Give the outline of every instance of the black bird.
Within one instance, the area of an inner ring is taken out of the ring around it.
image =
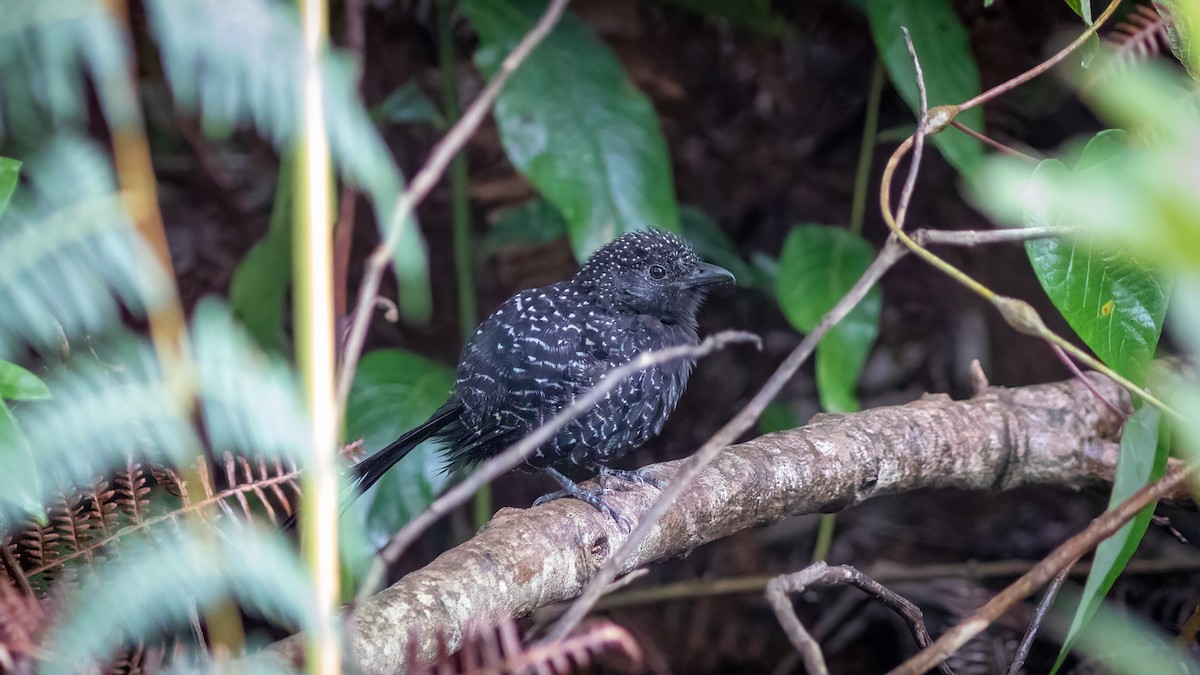
[[[444,442],[445,471],[467,467],[486,460],[521,439],[597,384],[604,374],[648,350],[699,343],[696,316],[710,286],[735,280],[727,270],[700,261],[688,243],[669,233],[651,230],[627,233],[596,251],[571,280],[521,292],[509,299],[480,325],[461,354],[455,385],[448,401],[425,422],[353,468],[357,489],[364,492],[417,445],[430,438]],[[640,371],[613,389],[597,404],[567,425],[526,460],[529,467],[546,471],[563,489],[537,502],[569,495],[589,503],[628,529],[631,523],[603,499],[604,490],[584,490],[567,476],[581,470],[659,485],[658,481],[639,472],[612,469],[607,465],[658,434],[683,393],[694,361],[679,359]]]

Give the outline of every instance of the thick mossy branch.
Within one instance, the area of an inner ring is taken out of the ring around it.
[[[1109,480],[1115,464],[1123,418],[1101,404],[1081,381],[1071,381],[1012,389],[990,388],[966,402],[933,395],[909,404],[844,415],[822,415],[806,426],[730,447],[707,468],[646,539],[625,571],[680,554],[743,529],[798,514],[835,512],[875,497],[926,488],[1001,490],[1037,484],[1076,488]],[[417,636],[416,654],[427,659],[436,656],[439,634],[457,648],[466,624],[490,624],[577,596],[595,571],[625,537],[614,521],[576,500],[559,500],[533,509],[503,509],[478,535],[360,605],[347,628],[349,655],[368,672],[404,672],[408,636]],[[610,496],[625,513],[638,517],[658,494],[653,488],[642,486]],[[1129,409],[1129,397],[1121,387],[1097,374],[1089,374],[1093,387],[1124,411]],[[668,479],[680,462],[667,462],[651,470]],[[275,646],[293,656],[299,643],[292,639]]]

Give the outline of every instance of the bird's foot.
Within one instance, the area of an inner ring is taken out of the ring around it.
[[[547,469],[548,473],[563,486],[562,490],[544,495],[535,500],[534,505],[540,505],[560,498],[573,497],[590,505],[594,508],[612,518],[624,532],[630,532],[633,528],[632,520],[606,501],[603,496],[612,494],[613,490],[602,487],[598,489],[588,490],[583,488],[553,469]]]
[[[669,481],[653,476],[647,471],[645,467],[635,470],[626,470],[616,469],[604,466],[597,466],[600,481],[602,485],[607,485],[608,479],[615,478],[628,482],[634,482],[648,484],[660,490],[664,489],[669,485]]]

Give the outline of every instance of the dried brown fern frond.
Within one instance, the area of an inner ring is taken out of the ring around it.
[[[32,670],[32,662],[38,655],[43,638],[51,624],[52,612],[46,607],[52,600],[40,600],[27,592],[22,591],[6,580],[0,579],[0,672],[12,673]]]
[[[1111,50],[1113,66],[1125,66],[1156,57],[1169,47],[1169,38],[1168,33],[1169,23],[1165,10],[1157,10],[1151,5],[1135,5],[1131,12],[1121,21],[1114,25],[1113,29],[1105,39]]]
[[[240,521],[263,515],[278,524],[294,512],[297,500],[299,470],[293,463],[282,460],[250,459],[226,453],[216,482],[206,460],[200,463],[198,472],[205,496],[197,501],[189,497],[187,481],[174,469],[131,462],[109,479],[96,478],[91,485],[70,494],[64,492],[58,501],[47,507],[47,524],[31,520],[0,540],[19,570],[39,594],[44,594],[53,586],[61,570],[68,566],[89,565],[114,555],[121,540],[134,534],[144,534],[158,527],[174,525],[193,512],[205,517],[220,513]],[[15,583],[20,582],[5,566],[5,576]]]
[[[515,621],[510,619],[495,627],[474,631],[467,636],[461,649],[455,655],[445,655],[445,648],[438,649],[443,654],[436,663],[424,670],[416,669],[417,673],[433,675],[523,675],[527,673],[558,675],[587,671],[596,666],[628,672],[642,670],[643,652],[631,634],[624,628],[606,620],[593,621],[562,640],[546,643],[522,644]],[[409,663],[417,662],[415,653],[409,652]],[[415,642],[410,642],[410,649],[415,649]]]
[[[223,508],[228,509],[230,501],[236,501],[246,519],[255,518],[255,509],[261,507],[273,523],[280,524],[295,512],[298,498],[298,470],[294,464],[277,459],[270,463],[262,458],[250,459],[225,452],[224,461],[224,492],[230,494],[231,499],[222,500]],[[255,503],[253,509],[249,497],[255,497]]]

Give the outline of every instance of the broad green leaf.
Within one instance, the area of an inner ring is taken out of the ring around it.
[[[1120,455],[1109,504],[1110,510],[1150,482],[1165,475],[1170,442],[1170,431],[1163,433],[1162,411],[1150,405],[1142,405],[1126,422],[1122,435]],[[1085,586],[1055,668],[1060,667],[1070,650],[1099,608],[1108,592],[1138,547],[1154,514],[1155,503],[1148,505],[1111,537],[1105,540],[1097,547]]]
[[[758,268],[750,264],[741,256],[731,238],[703,211],[695,206],[681,206],[681,223],[684,236],[702,259],[725,268],[734,274],[740,288],[755,288],[768,293],[774,293],[774,280]]]
[[[652,227],[678,232],[679,219],[667,146],[651,101],[635,89],[610,49],[591,35],[580,22],[568,14],[513,75],[496,101],[495,114],[504,148],[511,162],[561,212],[569,225],[573,249],[579,261],[624,232]],[[539,17],[546,3],[536,0],[467,0],[461,7],[482,39],[475,58],[483,72],[493,75],[503,60]]]
[[[723,18],[735,23],[771,36],[782,37],[792,32],[792,26],[783,18],[773,13],[771,0],[659,0],[665,4],[678,6],[703,15]]]
[[[1065,0],[1067,5],[1089,25],[1093,22],[1091,6],[1090,0]]]
[[[1107,129],[1097,133],[1088,141],[1075,165],[1074,171],[1082,171],[1099,165],[1107,161],[1116,159],[1128,144],[1128,133],[1120,129]]]
[[[568,235],[568,225],[554,205],[543,198],[537,197],[522,204],[503,210],[486,236],[484,248],[489,251],[495,251],[506,246],[515,245],[531,245],[547,243]]]
[[[0,399],[19,400],[42,400],[51,398],[51,393],[42,380],[27,370],[15,364],[0,359]]]
[[[18,181],[20,168],[22,164],[20,161],[5,157],[0,157],[0,216],[4,213],[12,196],[15,191]]]
[[[381,449],[403,433],[424,422],[447,398],[454,381],[454,369],[404,350],[374,350],[364,356],[358,367],[347,405],[345,424],[347,440],[364,439],[364,451],[369,454]],[[432,445],[427,443],[419,446],[383,477],[369,499],[367,526],[369,537],[387,539],[393,532],[427,507],[448,481]]]
[[[1026,248],[1037,277],[1053,303],[1084,342],[1106,363],[1138,384],[1144,380],[1145,370],[1155,353],[1166,312],[1169,289],[1149,266],[1122,253],[1094,245],[1085,237],[1065,237],[1028,241]],[[1085,148],[1078,165],[1086,171],[1100,167],[1122,147],[1120,133],[1107,133],[1096,138]],[[1026,216],[1027,226],[1070,226],[1076,224],[1065,221],[1062,211],[1051,203],[1031,207]],[[1035,181],[1039,173],[1063,174],[1067,169],[1057,160],[1045,160],[1034,172]]]
[[[292,194],[293,186],[292,174],[294,162],[289,152],[281,162],[268,231],[264,237],[251,248],[234,272],[230,288],[230,303],[238,319],[265,349],[285,351],[287,342],[284,329],[284,318],[291,279],[292,260],[291,241]]]
[[[1087,671],[1117,675],[1194,675],[1200,672],[1200,664],[1188,649],[1180,649],[1171,636],[1159,626],[1151,624],[1134,614],[1109,604],[1100,607],[1093,621],[1079,637],[1076,648],[1079,654],[1086,659]],[[1055,609],[1043,624],[1045,630],[1060,635],[1068,617]],[[1069,603],[1079,596],[1070,586],[1063,590],[1061,598]]]
[[[854,284],[873,261],[876,253],[866,241],[844,229],[815,225],[796,226],[787,238],[780,256],[777,280],[777,295],[784,314],[799,331],[810,332],[821,319]],[[818,391],[822,407],[831,412],[845,412],[857,410],[859,406],[854,394],[855,386],[872,344],[877,336],[882,302],[881,292],[877,286],[870,290],[859,305],[828,333],[817,347],[816,362]]]
[[[895,87],[914,111],[919,111],[919,95],[915,70],[901,30],[902,25],[909,30],[924,74],[929,107],[962,103],[980,93],[980,76],[965,30],[948,0],[869,0],[868,15],[875,43]],[[972,176],[983,158],[983,149],[979,141],[953,129],[949,129],[931,138],[946,159],[968,178]],[[973,108],[958,115],[957,121],[977,131],[983,131],[983,117],[981,108]]]
[[[410,80],[393,91],[383,102],[371,108],[371,118],[378,122],[393,124],[427,123],[439,128],[445,127],[445,120],[434,104],[425,94],[415,80]]]
[[[1197,3],[1178,0],[1161,0],[1151,4],[1163,17],[1168,36],[1169,45],[1173,53],[1184,65],[1191,76],[1195,79],[1200,79],[1200,50],[1194,49],[1198,31],[1200,31],[1200,7]]]
[[[12,475],[19,476],[20,480],[14,481],[6,487],[11,491],[5,497],[4,501],[43,524],[48,523],[45,508],[40,498],[42,494],[40,475],[37,469],[37,463],[27,439],[18,422],[4,400],[0,397],[0,467]]]
[[[1081,62],[1084,67],[1087,67],[1099,52],[1099,38],[1097,33],[1092,33],[1079,51]],[[1093,22],[1091,4],[1090,0],[1065,0],[1070,9],[1081,17],[1087,26],[1091,26]]]

